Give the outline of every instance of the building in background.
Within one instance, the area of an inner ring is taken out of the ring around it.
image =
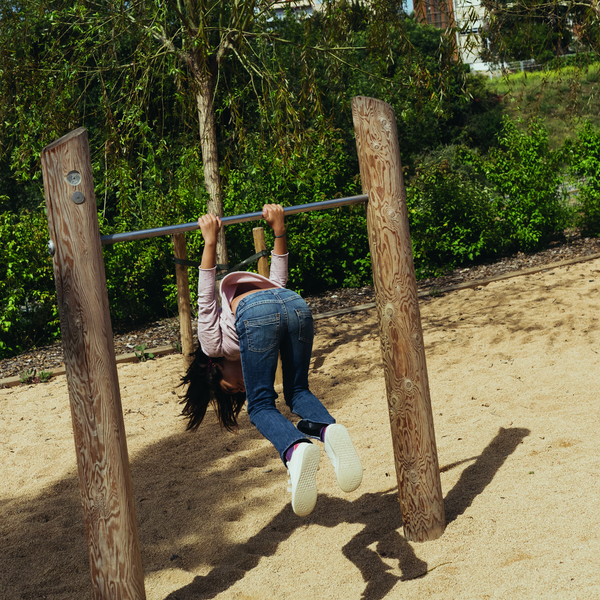
[[[468,64],[472,71],[487,71],[491,68],[479,57],[482,49],[480,33],[484,25],[484,8],[479,0],[414,0],[414,8],[417,19],[424,24],[428,24],[441,29],[456,28],[456,48],[464,64]]]
[[[454,26],[454,13],[452,0],[414,0],[414,7],[415,13],[420,23],[432,25],[437,28],[444,29]]]
[[[468,64],[472,71],[491,71],[490,65],[482,60],[480,56],[483,50],[482,43],[481,34],[485,25],[485,10],[480,0],[454,0],[454,16],[457,29],[456,35],[458,50],[464,64]]]
[[[278,2],[276,2],[272,5],[275,11],[275,15],[279,18],[283,18],[287,10],[290,10],[294,13],[302,15],[310,15],[319,10],[321,5],[321,2],[306,0],[285,0]]]

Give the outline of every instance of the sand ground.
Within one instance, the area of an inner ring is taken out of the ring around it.
[[[253,428],[243,412],[239,435],[221,433],[211,413],[198,434],[187,434],[177,413],[181,357],[173,356],[118,367],[148,600],[217,598],[237,600],[354,599],[600,598],[600,459],[597,437],[600,433],[600,338],[599,303],[600,261],[596,260],[423,301],[421,306],[439,458],[448,525],[440,540],[411,544],[403,539],[375,310],[318,322],[311,376],[312,389],[351,432],[364,467],[363,485],[348,495],[338,489],[331,466],[324,454],[318,475],[320,496],[315,511],[303,520],[291,512],[285,469],[271,446]],[[43,384],[0,390],[0,453],[2,466],[0,492],[0,599],[91,599],[91,589],[66,382],[63,375]]]

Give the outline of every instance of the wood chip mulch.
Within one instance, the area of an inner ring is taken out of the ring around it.
[[[600,253],[600,238],[584,238],[574,231],[569,235],[551,243],[549,248],[534,254],[519,253],[496,261],[456,269],[444,276],[417,281],[419,292],[437,289],[469,281],[483,279],[511,272],[579,257]],[[116,356],[133,352],[141,345],[145,345],[146,352],[156,348],[170,345],[176,347],[180,342],[178,317],[154,322],[119,333],[113,337]],[[38,348],[13,357],[0,360],[0,380],[21,375],[27,370],[36,369],[38,373],[42,371],[50,372],[63,364],[62,344],[59,342],[52,345]],[[304,296],[315,315],[348,307],[375,302],[375,295],[372,285],[361,288],[347,288],[331,289],[318,295]]]

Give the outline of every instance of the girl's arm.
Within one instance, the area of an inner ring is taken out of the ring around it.
[[[273,253],[279,255],[284,255],[288,253],[287,249],[286,232],[284,220],[284,214],[283,207],[279,204],[265,204],[263,208],[263,215],[268,224],[273,230],[275,236],[275,240]]]
[[[274,249],[271,258],[270,280],[282,287],[286,287],[288,274],[287,266],[288,262],[288,255],[283,207],[278,204],[268,204],[263,206],[263,216],[273,230],[275,237]]]
[[[219,311],[215,296],[216,250],[217,237],[222,225],[219,218],[211,214],[206,214],[199,218],[198,222],[205,242],[199,273],[198,288],[198,337],[201,348],[207,356],[214,357],[223,355],[223,338],[220,326]]]
[[[198,219],[198,223],[205,242],[200,269],[213,269],[216,265],[216,252],[217,238],[222,226],[220,218],[212,214],[206,214]]]
[[[207,269],[200,268],[199,272],[198,289],[198,306],[197,327],[198,339],[203,352],[208,356],[213,357],[223,356],[223,336],[221,328],[220,312],[215,295],[215,268]]]

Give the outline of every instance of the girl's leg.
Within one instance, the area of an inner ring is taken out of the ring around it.
[[[323,405],[309,389],[308,378],[314,333],[313,320],[312,315],[305,301],[295,293],[291,292],[285,301],[288,320],[288,326],[280,347],[282,363],[284,396],[286,403],[292,412],[298,415],[304,420],[314,424],[324,426],[335,423],[334,419]],[[308,429],[304,432],[313,435]]]
[[[296,294],[287,290],[267,290],[243,298],[237,308],[236,323],[250,419],[257,428],[277,449],[290,474],[293,507],[296,514],[305,515],[312,511],[317,495],[315,478],[319,460],[319,453],[316,447],[303,444],[288,457],[285,452],[300,442],[309,442],[276,408],[274,384],[278,352],[281,349],[284,377],[284,392],[287,404],[293,412],[310,421],[328,426],[324,434],[325,449],[335,469],[339,485],[345,491],[354,491],[362,479],[362,467],[346,429],[337,424],[322,404],[308,389],[308,373],[314,333],[312,317],[306,303]]]
[[[288,330],[281,343],[281,349],[284,385],[284,391],[286,402],[292,411],[302,417],[302,421],[297,425],[298,429],[310,436],[319,438],[325,443],[325,450],[335,470],[339,486],[345,492],[354,491],[361,484],[363,471],[361,463],[345,426],[336,423],[333,418],[319,400],[310,392],[308,384],[308,374],[314,334],[312,315],[305,302],[299,296],[286,302],[286,309],[288,316]]]
[[[274,389],[274,382],[277,364],[279,346],[287,328],[287,316],[284,304],[277,294],[270,289],[245,297],[238,305],[236,316],[236,328],[239,338],[242,368],[246,390],[248,411],[250,420],[260,433],[272,443],[279,453],[282,460],[286,465],[286,451],[297,443],[309,441],[291,422],[280,413],[275,404],[277,395]]]

